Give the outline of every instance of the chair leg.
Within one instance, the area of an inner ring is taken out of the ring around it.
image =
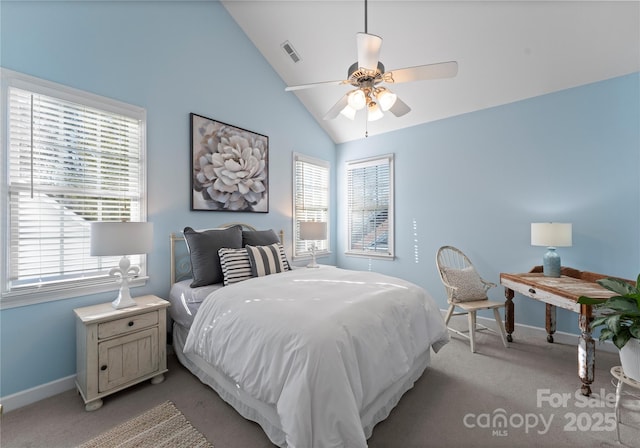
[[[455,307],[455,305],[451,304],[450,305],[445,318],[445,325],[448,325],[449,321],[451,318],[453,314]]]
[[[468,315],[469,327],[469,335],[471,352],[475,354],[475,340],[476,318],[476,312],[474,311],[469,311]]]
[[[499,310],[496,308],[493,309],[495,319],[498,326],[503,344],[506,349],[508,346],[506,338],[506,335],[504,326],[500,316]]]

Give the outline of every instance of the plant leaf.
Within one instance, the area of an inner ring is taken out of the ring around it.
[[[597,327],[605,325],[605,323],[607,320],[609,316],[607,315],[603,315],[605,316],[601,316],[594,318],[590,325],[592,329]]]
[[[603,341],[613,339],[613,338],[615,335],[612,331],[607,328],[603,328],[601,331],[599,338],[600,341]]]
[[[625,328],[626,331],[623,331],[618,334],[613,335],[612,339],[617,348],[620,349],[624,346],[631,337],[631,335],[628,330],[628,329]]]
[[[597,279],[597,283],[603,287],[616,293],[624,296],[625,295],[637,294],[638,292],[637,288],[631,285],[627,282],[619,279],[613,278]]]
[[[603,302],[602,306],[621,313],[632,316],[640,316],[640,309],[637,302],[632,298],[617,296],[609,298],[606,302]]]
[[[585,296],[580,296],[578,300],[578,303],[582,304],[591,305],[599,305],[606,302],[604,301],[606,300],[592,298]]]
[[[640,322],[635,322],[634,324],[629,327],[629,331],[632,336],[637,339],[640,339]]]
[[[621,316],[617,314],[609,316],[606,319],[606,325],[609,330],[610,330],[615,334],[619,334],[621,331],[620,322]]]

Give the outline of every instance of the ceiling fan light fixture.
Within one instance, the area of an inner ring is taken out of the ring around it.
[[[381,119],[384,115],[382,111],[376,102],[372,101],[368,103],[368,109],[367,120],[370,121],[375,121]]]
[[[356,110],[349,105],[346,105],[340,112],[342,115],[351,120],[354,120],[356,114]]]
[[[397,99],[397,95],[385,88],[379,88],[376,93],[376,97],[382,111],[388,111],[395,103]]]
[[[361,89],[357,89],[352,91],[348,95],[348,105],[353,109],[357,111],[363,109],[367,103],[365,93]]]

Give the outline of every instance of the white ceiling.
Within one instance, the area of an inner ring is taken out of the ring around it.
[[[380,60],[387,70],[454,60],[460,65],[456,78],[397,84],[389,86],[413,110],[401,118],[388,113],[379,121],[366,123],[364,111],[360,111],[353,122],[342,116],[330,121],[322,120],[325,113],[350,89],[350,85],[332,85],[286,93],[297,97],[336,143],[364,138],[366,127],[370,136],[508,103],[568,88],[640,71],[640,1],[494,1],[368,0],[368,32],[383,37]],[[223,5],[286,84],[293,85],[346,79],[348,67],[357,60],[355,33],[364,31],[364,1],[308,0],[222,0]],[[281,47],[288,40],[302,59],[295,64]]]

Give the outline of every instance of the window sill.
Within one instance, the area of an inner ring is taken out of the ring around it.
[[[49,302],[77,297],[88,296],[105,292],[114,291],[118,291],[121,285],[114,280],[108,281],[104,281],[88,284],[45,286],[41,288],[27,288],[17,291],[7,292],[3,293],[0,299],[0,310],[25,306]],[[129,287],[131,288],[144,286],[150,277],[142,276],[129,281]]]
[[[370,252],[350,252],[349,251],[345,252],[346,257],[347,256],[362,258],[367,258],[385,260],[391,261],[395,259],[395,255],[390,255],[378,254]]]

